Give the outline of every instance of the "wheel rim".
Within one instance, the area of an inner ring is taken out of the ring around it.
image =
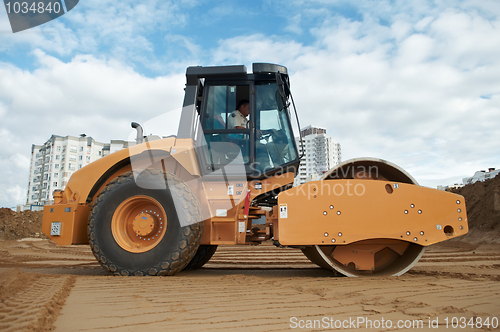
[[[128,198],[118,206],[113,215],[111,224],[112,234],[117,244],[125,250],[134,253],[141,253],[150,250],[158,245],[164,237],[167,226],[167,217],[165,211],[159,202],[148,196],[139,195]]]

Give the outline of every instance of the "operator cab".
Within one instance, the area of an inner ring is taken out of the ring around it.
[[[290,95],[287,68],[280,65],[253,63],[253,73],[247,73],[246,66],[196,67],[188,67],[187,72],[187,95],[189,86],[196,86],[196,108],[201,128],[196,137],[200,165],[205,175],[222,168],[229,168],[235,165],[244,165],[247,177],[257,179],[266,177],[277,173],[296,172],[300,161],[290,121],[290,112],[288,108]],[[249,115],[245,116],[237,111],[237,107],[242,101],[249,104]]]

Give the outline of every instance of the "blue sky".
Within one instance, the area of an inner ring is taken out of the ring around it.
[[[500,166],[500,32],[500,3],[496,1],[329,1],[325,0],[265,1],[129,1],[81,0],[75,8],[64,16],[35,28],[12,34],[5,10],[0,8],[0,135],[3,143],[0,147],[0,206],[12,207],[25,201],[31,144],[42,144],[53,134],[64,136],[85,133],[100,141],[129,138],[131,120],[143,123],[147,132],[163,135],[175,134],[183,93],[185,68],[191,65],[216,65],[243,64],[250,68],[252,62],[272,62],[287,66],[291,76],[292,90],[302,124],[322,126],[341,143],[343,159],[367,156],[387,159],[408,170],[423,186],[458,183],[478,170]],[[169,120],[161,124],[153,120],[159,116]]]

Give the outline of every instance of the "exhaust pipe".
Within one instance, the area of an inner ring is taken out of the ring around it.
[[[143,129],[141,125],[135,122],[132,122],[131,124],[132,128],[136,129],[137,131],[136,143],[138,144],[143,143],[144,138],[143,135]]]

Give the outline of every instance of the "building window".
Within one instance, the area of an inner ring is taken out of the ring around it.
[[[82,168],[82,164],[79,164],[78,167],[78,169],[81,169]]]
[[[84,146],[80,147],[80,152],[83,152],[83,147]]]
[[[55,157],[57,157],[54,159],[59,160],[60,159],[60,155],[56,155]]]
[[[55,164],[54,167],[56,169],[60,168],[59,167],[59,164]]]
[[[84,157],[80,155],[79,158],[79,160],[82,160],[83,158]]]
[[[53,182],[53,186],[56,187],[57,187],[57,182]]]
[[[76,153],[77,151],[77,147],[72,145],[70,148],[70,152]]]

